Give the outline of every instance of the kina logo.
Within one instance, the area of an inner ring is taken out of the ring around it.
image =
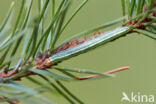
[[[128,101],[126,102],[137,103],[144,103],[142,102],[150,103],[154,102],[154,95],[150,94],[146,95],[148,94],[142,94],[139,92],[136,93],[132,92],[129,94],[125,93],[127,92],[122,92],[122,95],[121,102],[125,101],[124,102]]]

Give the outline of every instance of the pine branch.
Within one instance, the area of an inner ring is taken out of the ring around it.
[[[93,28],[77,34],[62,42],[57,46],[56,45],[63,32],[71,21],[82,8],[89,0],[84,0],[72,14],[67,20],[68,21],[64,23],[66,15],[71,4],[70,0],[62,0],[56,9],[56,6],[55,0],[47,0],[44,2],[40,0],[38,2],[39,15],[34,18],[31,17],[31,12],[33,4],[33,0],[22,0],[19,12],[12,31],[8,33],[13,13],[14,8],[12,3],[9,10],[7,15],[4,20],[0,28],[0,52],[4,52],[0,58],[0,86],[2,87],[20,91],[19,93],[0,90],[0,94],[5,95],[0,97],[0,101],[5,101],[11,104],[18,104],[17,100],[22,100],[26,102],[30,102],[34,104],[38,104],[39,103],[29,99],[33,96],[41,100],[47,104],[51,104],[53,103],[39,94],[48,91],[52,93],[54,89],[68,101],[73,104],[76,102],[83,104],[83,101],[80,100],[67,89],[60,81],[73,81],[100,78],[104,78],[111,77],[114,73],[129,69],[131,67],[124,67],[118,68],[114,70],[103,73],[101,73],[84,69],[61,67],[57,65],[66,60],[90,51],[109,42],[111,42],[122,37],[134,32],[140,33],[155,39],[156,31],[155,25],[156,19],[156,0],[121,0],[122,6],[123,15],[124,17],[99,26]],[[113,25],[120,22],[123,21],[122,26],[108,32],[98,33],[93,36],[86,38],[85,36],[96,31]],[[31,82],[36,84],[40,89],[36,89],[28,88],[19,84],[13,81],[19,81],[23,78],[28,78]],[[50,1],[52,4],[52,15],[48,26],[44,29],[44,21],[47,14],[48,6],[50,6]],[[41,85],[40,81],[39,81],[29,77],[34,75],[38,75],[48,83],[51,87],[46,85],[42,86]],[[24,38],[25,40],[21,56],[17,54]],[[75,75],[74,72],[78,73],[91,74],[93,75],[81,77]],[[17,59],[17,56],[20,56],[19,62],[14,66],[10,67],[12,62]],[[53,70],[61,72],[60,74],[53,72]],[[50,79],[55,80],[56,84],[51,81]],[[24,22],[21,20],[24,16]],[[25,96],[19,95],[24,93]],[[5,60],[7,56],[9,59]],[[12,96],[16,94],[19,96]],[[46,88],[43,90],[40,88]],[[4,37],[7,35],[7,38]]]

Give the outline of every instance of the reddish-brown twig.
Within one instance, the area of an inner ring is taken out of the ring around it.
[[[104,73],[105,74],[111,74],[125,70],[130,69],[130,67],[120,67],[122,68],[118,68]],[[98,77],[103,76],[101,75],[89,75],[91,76],[79,77],[78,76],[77,80],[84,80]]]
[[[6,101],[10,104],[19,104],[21,102],[18,100],[15,100],[11,101]],[[6,97],[0,97],[0,100],[4,100],[8,98]]]

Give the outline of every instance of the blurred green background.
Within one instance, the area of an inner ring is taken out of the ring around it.
[[[117,73],[115,78],[111,78],[96,80],[85,81],[73,82],[64,82],[65,85],[76,95],[87,104],[128,104],[128,102],[121,102],[122,92],[126,92],[129,96],[131,92],[144,94],[148,95],[151,94],[156,96],[156,84],[154,81],[156,78],[155,74],[156,70],[156,41],[145,36],[140,34],[129,34],[127,36],[114,41],[92,51],[73,58],[64,62],[59,65],[63,66],[81,68],[94,70],[100,72],[104,72],[116,68],[123,66],[130,66],[132,70],[128,70],[123,72]],[[72,21],[64,32],[60,40],[61,41],[75,34],[84,30],[104,23],[115,19],[121,17],[121,13],[122,15],[120,0],[90,0],[87,4],[78,14]],[[0,23],[6,14],[10,4],[12,0],[0,0]],[[57,104],[67,104],[69,103],[60,96],[50,95],[52,94],[45,93],[44,95],[48,98],[53,101]],[[83,0],[73,0],[72,6],[70,8],[68,15],[72,14],[72,10]],[[20,6],[20,0],[14,0],[15,4],[16,10],[14,15],[16,16]],[[28,80],[24,79],[20,82],[29,87],[34,86]],[[34,15],[38,12],[34,5],[33,13]],[[48,16],[46,21],[48,24]],[[146,103],[140,103],[143,104],[148,104]],[[26,104],[25,102],[21,104]],[[112,29],[116,27],[112,27]],[[22,51],[22,46],[21,49]]]

